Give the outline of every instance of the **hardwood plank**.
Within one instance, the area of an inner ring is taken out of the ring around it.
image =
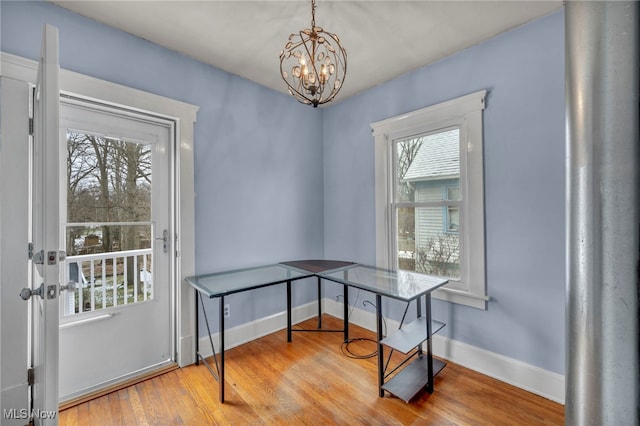
[[[387,393],[382,399],[377,396],[377,358],[355,359],[346,357],[341,350],[343,335],[339,333],[294,333],[292,343],[286,342],[286,329],[226,351],[226,402],[220,405],[218,384],[204,366],[188,366],[60,412],[60,425],[144,425],[201,425],[210,424],[231,425],[314,424],[331,425],[355,424],[364,425],[514,425],[564,425],[564,407],[559,404],[450,362],[435,379],[435,390],[432,395],[421,391],[409,404]],[[376,349],[374,343],[363,341],[349,345],[353,352],[366,353]],[[374,338],[374,333],[356,326],[350,326],[350,336]],[[341,320],[325,315],[323,321],[324,328],[340,328]],[[298,325],[302,328],[315,328],[317,318]],[[402,358],[396,352],[392,357],[391,366]]]
[[[127,389],[130,404],[132,408],[133,414],[138,424],[142,426],[148,426],[150,425],[149,421],[147,417],[147,409],[142,405],[140,397],[135,386],[132,386]],[[91,424],[97,424],[95,421]]]
[[[90,423],[94,424],[97,422],[103,422],[113,424],[110,406],[108,399],[102,398],[98,398],[100,399],[95,399],[89,402],[89,409],[88,409],[90,416]]]
[[[122,425],[126,423],[126,413],[121,410],[119,404],[119,399],[118,392],[114,392],[105,396],[109,404],[110,409],[112,417],[114,424]]]

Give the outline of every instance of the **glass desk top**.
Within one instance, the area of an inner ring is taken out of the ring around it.
[[[393,271],[357,264],[356,265],[336,270],[316,274],[323,278],[393,298],[405,301],[410,301],[422,295],[430,292],[446,284],[448,280],[444,278],[435,277],[407,271]]]
[[[318,259],[313,259],[311,260],[301,260],[293,261],[281,262],[281,264],[293,267],[307,271],[315,273],[322,272],[327,272],[331,270],[345,267],[355,265],[355,262],[343,261],[332,260]]]
[[[241,269],[208,274],[188,277],[186,281],[203,294],[210,298],[222,296],[247,290],[271,285],[297,279],[309,277],[315,273],[302,270],[289,266],[281,264],[272,264],[253,268]]]

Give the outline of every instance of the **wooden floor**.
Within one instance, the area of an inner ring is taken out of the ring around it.
[[[293,333],[293,343],[286,342],[286,329],[226,351],[226,399],[224,405],[219,403],[218,384],[203,365],[182,368],[60,412],[61,425],[307,425],[564,425],[563,406],[520,389],[451,363],[436,377],[434,394],[423,392],[408,404],[388,394],[383,398],[378,398],[376,358],[354,359],[346,357],[341,351],[342,333]],[[349,346],[354,353],[367,353],[376,349],[374,342],[359,342]],[[352,325],[349,336],[374,338],[374,333]],[[326,315],[322,320],[326,328],[340,328],[341,321]],[[300,325],[307,328],[315,327],[315,322],[311,320]]]

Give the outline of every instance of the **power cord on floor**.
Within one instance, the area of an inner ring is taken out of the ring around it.
[[[361,342],[363,341],[372,342],[377,345],[377,343],[374,339],[366,338],[358,337],[360,338],[351,338],[346,341],[342,343],[340,348],[342,353],[346,356],[353,359],[366,359],[374,357],[377,355],[377,349],[372,352],[368,354],[355,354],[349,349],[349,345],[354,342]]]
[[[375,339],[360,337],[354,337],[356,338],[351,338],[346,341],[342,343],[340,348],[342,353],[346,356],[353,359],[366,359],[371,358],[377,356],[377,342]],[[350,344],[355,342],[371,342],[375,344],[376,348],[373,352],[366,354],[357,354],[352,351],[349,347]],[[357,304],[360,293],[359,290],[355,302],[351,308],[349,313],[348,320],[349,320],[354,309]],[[368,300],[363,300],[363,306],[371,305],[375,310],[376,306],[373,302]],[[387,327],[385,318],[382,316],[383,324],[383,336],[385,336]]]
[[[347,357],[355,359],[368,359],[377,356],[377,340],[358,337],[349,339],[341,344],[341,352]],[[349,345],[354,342],[362,342],[364,341],[373,342],[376,346],[376,350],[368,354],[356,354],[349,349]],[[407,302],[401,319],[399,328],[401,328],[407,314],[410,303]],[[386,371],[389,365],[394,349],[392,348],[389,352],[384,367],[384,371]],[[382,338],[386,337],[387,325],[384,316],[382,318],[383,323]],[[376,311],[376,305],[372,302],[368,300],[363,300],[363,306],[371,305]],[[359,297],[359,291],[356,301],[349,314],[349,319]]]

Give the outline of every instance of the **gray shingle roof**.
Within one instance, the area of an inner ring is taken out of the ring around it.
[[[459,129],[450,130],[430,135],[424,137],[423,142],[415,158],[407,171],[403,180],[411,181],[436,180],[459,175],[460,171],[460,166],[459,162],[460,156]]]

